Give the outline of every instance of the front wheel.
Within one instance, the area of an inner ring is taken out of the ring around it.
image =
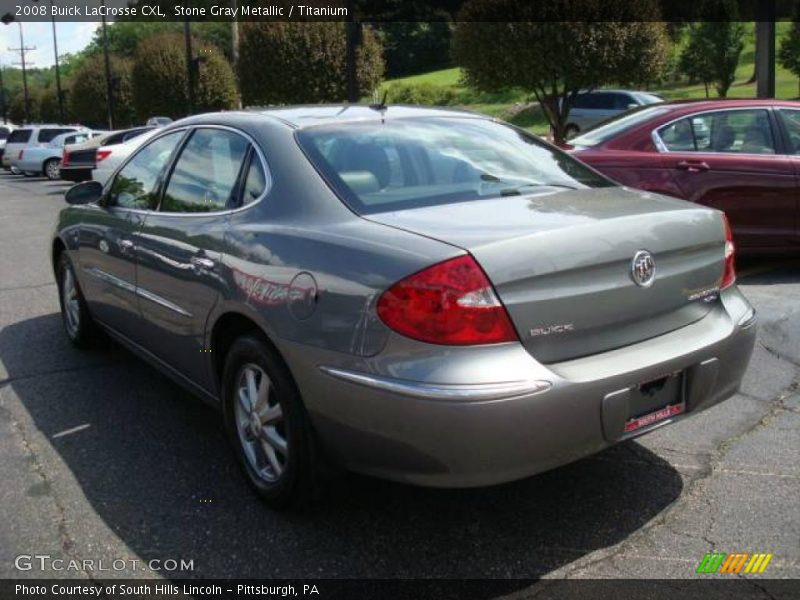
[[[58,258],[57,269],[59,296],[63,324],[67,336],[74,345],[81,348],[88,348],[96,342],[98,335],[97,329],[90,315],[85,301],[76,278],[71,262],[65,252]]]
[[[49,180],[60,180],[60,160],[56,158],[53,158],[46,161],[43,166],[43,171]]]
[[[275,509],[310,502],[315,496],[317,464],[312,429],[298,390],[286,368],[274,351],[259,335],[246,335],[236,340],[227,355],[223,375],[222,387],[226,430],[235,453],[250,483],[265,502]]]

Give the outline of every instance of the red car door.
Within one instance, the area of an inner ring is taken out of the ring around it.
[[[796,247],[800,247],[800,109],[785,108],[781,108],[775,111],[778,116],[784,138],[786,154],[790,156],[795,168],[795,173],[798,179],[798,194],[796,198],[795,212],[794,215],[795,243]]]
[[[797,210],[797,179],[792,158],[779,153],[777,122],[766,108],[733,108],[695,114],[661,127],[657,133],[663,152],[664,165],[687,200],[723,210],[729,218],[737,244],[743,248],[768,250],[793,246],[795,235],[795,221]]]

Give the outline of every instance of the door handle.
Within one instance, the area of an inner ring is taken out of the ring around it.
[[[676,168],[683,170],[686,170],[690,172],[697,172],[710,170],[710,166],[704,161],[681,161],[677,163]]]
[[[206,257],[193,256],[190,260],[191,264],[198,270],[202,269],[209,270],[213,269],[217,263],[214,260]]]

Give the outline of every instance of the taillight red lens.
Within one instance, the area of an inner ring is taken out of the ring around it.
[[[97,150],[96,153],[95,158],[95,162],[98,163],[105,159],[106,158],[111,154],[111,150]]]
[[[725,247],[724,270],[720,286],[721,290],[727,288],[734,284],[736,280],[735,265],[735,248],[732,231],[727,217],[723,214],[722,216],[725,235]]]
[[[518,337],[505,308],[498,299],[488,278],[474,259],[469,254],[439,263],[403,279],[384,292],[378,301],[377,312],[385,324],[398,333],[423,342],[446,345],[462,345],[485,344],[516,341]]]
[[[62,157],[61,166],[68,166],[69,162],[69,153],[68,153],[65,148],[62,153]]]
[[[18,160],[21,160],[23,158],[24,150],[20,150],[18,156]]]

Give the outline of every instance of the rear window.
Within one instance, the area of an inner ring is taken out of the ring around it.
[[[654,106],[642,106],[607,120],[588,130],[583,134],[572,139],[569,143],[575,146],[590,147],[598,145],[651,119],[669,112],[669,108]]]
[[[66,129],[44,128],[39,130],[38,139],[37,141],[40,143],[45,143],[50,142],[54,138],[62,134],[67,133],[75,130],[71,129]]]
[[[573,108],[587,109],[610,110],[625,110],[629,104],[633,102],[633,99],[624,94],[609,92],[595,92],[581,94],[577,96],[573,104]]]
[[[15,143],[27,143],[30,139],[32,133],[32,129],[17,129],[10,134],[6,142],[10,144]]]
[[[500,123],[475,118],[428,118],[316,126],[297,132],[297,139],[307,156],[334,189],[356,213],[366,214],[531,193],[537,188],[552,186],[569,188],[606,187],[615,185],[569,156],[529,134]]]

